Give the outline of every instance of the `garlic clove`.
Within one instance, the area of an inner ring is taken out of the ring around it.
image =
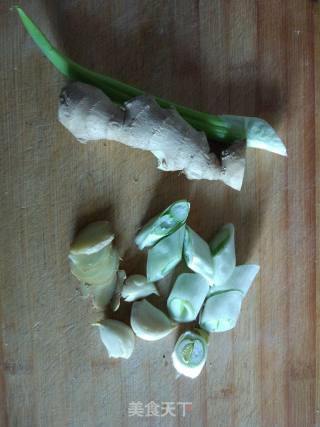
[[[100,336],[102,342],[106,348],[110,358],[121,358],[128,359],[132,355],[134,348],[135,343],[135,339],[134,334],[130,327],[124,323],[120,321],[112,319],[106,319],[93,325],[98,327]]]
[[[111,227],[110,223],[107,221],[98,221],[89,224],[80,231],[77,235],[74,241],[71,246],[70,251],[72,255],[84,254],[88,255],[99,251],[103,248],[111,243],[114,238],[114,234]]]
[[[182,259],[182,251],[185,231],[185,227],[184,225],[173,233],[159,241],[153,248],[148,251],[147,266],[147,279],[152,282],[160,280],[166,276]]]
[[[197,329],[193,331],[187,331],[180,336],[175,346],[172,356],[173,365],[177,372],[180,374],[193,379],[199,376],[206,362],[208,353],[208,334],[204,331]]]
[[[168,298],[167,303],[168,310],[171,318],[178,322],[190,322],[195,320],[209,291],[209,282],[203,277],[196,273],[183,273],[177,278]]]
[[[183,250],[184,258],[188,267],[193,271],[199,274],[205,278],[211,286],[213,283],[213,269],[212,258],[209,246],[201,237],[188,226],[186,226],[186,231],[185,233]]]
[[[172,321],[160,310],[144,299],[141,301],[137,301],[132,304],[131,316],[130,320],[132,329],[138,337],[144,340],[149,341],[153,341],[158,340],[163,338],[169,334],[177,327],[176,323]]]
[[[171,205],[161,213],[149,221],[136,236],[135,241],[140,250],[154,245],[161,239],[166,236],[176,231],[180,226],[184,224],[188,216],[190,208],[190,203],[185,200],[179,200]]]
[[[220,286],[224,285],[231,276],[233,272],[236,265],[235,244],[235,233],[233,224],[225,224],[219,231],[209,244],[213,261],[213,282],[215,286]]]
[[[160,295],[154,283],[148,281],[146,277],[142,275],[130,275],[126,280],[122,290],[122,298],[127,302],[132,302],[139,299],[144,298],[152,294]]]

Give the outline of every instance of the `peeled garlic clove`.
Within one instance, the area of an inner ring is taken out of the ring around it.
[[[235,290],[220,292],[209,297],[206,301],[203,309],[200,315],[199,323],[201,328],[209,332],[224,332],[234,328],[238,320],[240,314],[243,297],[242,292]]]
[[[169,236],[165,237],[156,244],[153,248],[148,251],[147,266],[147,277],[148,281],[156,281],[160,280],[166,276],[181,260],[182,256],[182,251],[185,231],[185,227],[184,225]]]
[[[179,275],[172,289],[167,301],[168,310],[171,318],[178,322],[190,322],[195,320],[209,291],[209,284],[207,280],[197,273],[184,273]]]
[[[135,241],[140,250],[152,246],[164,237],[172,233],[177,230],[180,226],[184,224],[188,216],[190,208],[190,203],[185,200],[179,200],[171,205],[161,213],[149,221],[136,236]]]
[[[204,331],[196,329],[193,331],[187,331],[180,336],[175,346],[172,356],[173,365],[178,373],[190,378],[196,378],[201,373],[206,361],[208,353],[208,334]]]
[[[154,341],[163,338],[172,332],[177,326],[174,322],[169,319],[162,311],[155,307],[146,300],[134,302],[132,305],[131,316],[130,323],[131,321],[131,326],[136,335],[140,338],[147,341]]]
[[[130,275],[126,280],[122,290],[122,298],[127,302],[131,302],[148,296],[152,294],[160,295],[154,283],[148,281],[146,277],[142,275]]]
[[[75,239],[70,248],[70,253],[74,255],[82,254],[86,254],[88,255],[99,251],[103,248],[111,243],[114,237],[110,223],[106,221],[98,221],[89,224],[80,231],[77,235]]]
[[[213,281],[215,286],[220,286],[224,285],[230,277],[235,267],[236,263],[235,247],[234,228],[233,224],[227,224],[222,227],[218,233],[210,243],[210,247],[213,261]]]
[[[193,271],[201,275],[206,278],[210,285],[214,284],[213,283],[213,269],[212,258],[209,246],[202,238],[189,227],[187,225],[185,234],[183,251],[185,260],[188,267]]]
[[[111,304],[113,311],[117,311],[119,309],[120,305],[121,295],[125,279],[126,279],[126,275],[125,271],[121,270],[120,269],[117,273],[117,277],[115,289],[114,293],[111,300]]]
[[[108,352],[110,358],[121,358],[128,359],[132,354],[134,349],[135,339],[134,334],[130,327],[124,323],[120,321],[111,319],[107,319],[93,325],[97,326],[99,329],[100,337],[102,342],[106,348]]]

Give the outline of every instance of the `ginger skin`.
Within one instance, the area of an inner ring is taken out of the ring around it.
[[[115,104],[98,88],[79,82],[73,82],[63,89],[60,96],[59,115],[60,122],[82,143],[100,140],[113,140],[135,148],[150,151],[158,160],[158,169],[165,171],[183,171],[188,179],[196,179],[219,180],[240,191],[243,179],[245,166],[245,141],[237,141],[231,144],[226,151],[222,152],[221,161],[211,152],[205,134],[196,130],[185,121],[175,109],[165,109],[160,107],[153,97],[144,95],[134,98],[127,102],[121,107]]]

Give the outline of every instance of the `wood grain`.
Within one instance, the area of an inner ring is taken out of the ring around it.
[[[75,142],[56,120],[58,94],[65,81],[41,55],[10,10],[11,2],[3,0],[0,6],[0,158],[1,224],[0,291],[0,425],[14,427],[184,426],[201,427],[320,427],[319,368],[319,293],[315,292],[319,279],[319,112],[320,41],[319,36],[319,3],[305,0],[148,0],[70,0],[20,1],[22,5],[55,44],[80,63],[138,86],[149,92],[209,112],[260,116],[270,121],[282,136],[288,148],[288,159],[253,150],[248,150],[246,180],[241,194],[213,182],[192,182],[177,174],[164,174],[157,170],[151,155],[109,142],[84,146]],[[77,293],[77,284],[70,274],[67,261],[68,247],[77,229],[90,220],[107,218],[113,222],[124,266],[128,272],[143,272],[145,258],[132,247],[134,234],[142,221],[182,196],[192,202],[190,225],[207,239],[223,224],[230,221],[236,225],[238,263],[253,262],[261,264],[261,273],[245,302],[239,323],[233,332],[211,336],[209,360],[202,375],[194,381],[176,377],[169,358],[177,336],[172,335],[151,345],[138,340],[133,357],[128,361],[109,360],[91,323],[101,317]],[[174,417],[128,417],[129,403],[138,402],[192,402],[192,409],[184,417],[180,408]]]

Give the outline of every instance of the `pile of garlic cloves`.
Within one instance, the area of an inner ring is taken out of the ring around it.
[[[114,235],[109,222],[103,221],[91,223],[79,232],[70,248],[69,259],[72,274],[80,281],[83,295],[91,297],[95,307],[102,309],[110,305],[113,311],[117,311],[122,300],[131,304],[130,326],[116,319],[104,319],[94,324],[99,330],[101,340],[108,352],[109,357],[128,359],[134,351],[135,337],[148,341],[155,341],[165,337],[177,329],[180,323],[198,322],[198,327],[186,331],[178,338],[172,354],[172,362],[178,374],[193,378],[197,377],[205,365],[208,353],[209,335],[213,333],[228,331],[236,326],[241,310],[242,303],[260,269],[259,265],[236,265],[235,242],[235,230],[232,224],[225,224],[209,244],[186,224],[191,204],[185,200],[179,200],[171,205],[145,225],[136,236],[135,242],[140,250],[147,249],[146,276],[136,274],[126,277],[126,273],[119,269],[120,257],[114,245]],[[167,314],[150,303],[146,298],[152,295],[160,296],[156,283],[170,274],[182,260],[185,266],[185,271],[177,276],[167,298]]]

